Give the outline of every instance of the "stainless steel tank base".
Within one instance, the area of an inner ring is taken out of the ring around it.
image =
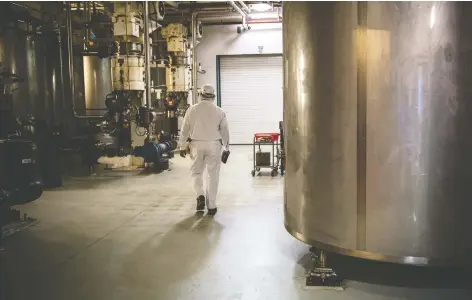
[[[408,265],[419,266],[463,266],[465,262],[460,261],[422,257],[410,256],[396,256],[357,250],[343,248],[319,242],[308,238],[302,234],[293,230],[285,223],[285,230],[299,240],[318,249],[337,254],[369,260],[376,261]]]
[[[310,250],[312,259],[314,263],[315,267],[309,271],[306,280],[306,287],[312,289],[318,289],[339,290],[341,291],[345,289],[344,281],[340,278],[334,270],[328,266],[327,261],[327,254],[325,250],[321,250],[318,255],[315,254],[316,250],[312,247]]]

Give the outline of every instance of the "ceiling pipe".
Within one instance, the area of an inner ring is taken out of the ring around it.
[[[225,14],[232,13],[233,9],[229,7],[223,7],[225,8],[219,7],[215,7],[215,8],[195,9],[180,9],[177,11],[172,11],[166,12],[166,17],[171,16],[169,17],[176,16],[181,16],[187,14],[191,15],[192,12],[203,13],[201,14],[210,13],[218,13]]]
[[[202,24],[207,25],[232,25],[241,24],[241,16],[238,14],[228,14],[224,15],[212,14],[198,14],[198,20],[202,22]],[[255,19],[247,20],[248,25],[254,24],[271,23],[281,23],[283,19],[279,19],[273,16],[269,18],[263,19],[264,18],[259,19]],[[185,16],[172,18],[167,19],[168,22],[182,22],[187,18]]]
[[[250,8],[243,2],[245,1],[238,1],[238,2],[244,11],[248,14],[251,12]]]
[[[238,27],[237,29],[237,33],[240,34],[245,31],[250,29],[250,28],[247,23],[247,17],[248,15],[238,7],[234,1],[230,1],[228,2],[242,17],[242,26]]]
[[[269,24],[282,23],[282,19],[271,19],[263,20],[265,19],[262,19],[258,20],[252,20],[248,21],[248,24]]]
[[[248,15],[245,12],[241,10],[242,9],[238,7],[234,1],[229,1],[229,3],[242,17],[246,17]]]

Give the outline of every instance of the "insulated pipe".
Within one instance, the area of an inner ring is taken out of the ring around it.
[[[151,80],[150,63],[151,55],[150,50],[149,23],[149,5],[147,1],[145,1],[144,4],[144,37],[145,59],[145,69],[146,91],[146,105],[149,110],[151,107]]]
[[[241,6],[244,11],[248,14],[250,13],[250,8],[243,2],[245,1],[238,1],[238,2]]]
[[[192,14],[191,28],[192,34],[192,105],[198,104],[197,103],[198,99],[197,90],[197,55],[196,51],[197,41],[196,37],[197,33],[197,13],[195,12],[193,13]]]
[[[71,103],[72,113],[75,118],[80,119],[86,119],[90,120],[95,119],[101,119],[105,116],[102,115],[98,116],[85,116],[77,114],[75,107],[75,87],[73,59],[72,34],[72,27],[71,6],[71,2],[67,2],[66,17],[67,42],[68,54],[68,68],[70,83],[69,81],[70,87],[71,95]],[[62,45],[61,47],[60,56],[62,56]],[[62,69],[62,58],[61,60],[61,71]],[[62,81],[64,82],[64,77],[61,77]],[[62,76],[63,76],[63,70],[61,72]],[[62,87],[64,90],[64,83]]]

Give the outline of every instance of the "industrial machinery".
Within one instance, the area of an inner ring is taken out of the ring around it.
[[[178,131],[178,118],[183,116],[188,106],[187,99],[192,86],[190,69],[191,65],[190,45],[188,41],[188,29],[184,24],[176,23],[171,23],[161,29],[161,36],[166,40],[166,50],[164,54],[167,64],[165,64],[165,88],[161,94],[161,100],[163,103],[165,117],[168,119],[168,129],[173,135],[177,135]]]
[[[472,8],[457,2],[442,3],[386,2],[285,2],[283,11],[284,30],[284,128],[286,157],[285,198],[285,227],[296,238],[319,249],[367,259],[414,265],[458,265],[471,263],[472,239],[470,234],[472,203],[472,155],[471,129],[472,125],[471,92],[468,72],[472,54],[469,50],[472,37],[468,32],[472,25],[469,12]]]
[[[37,165],[37,155],[36,151],[37,147],[31,139],[19,125],[13,115],[12,96],[16,83],[23,82],[22,78],[5,68],[0,63],[0,170],[0,228],[7,221],[4,215],[8,215],[9,208],[14,205],[24,204],[38,199],[42,194],[42,182],[39,175]]]
[[[203,26],[197,17],[197,13],[189,13],[191,20],[166,21],[166,6],[178,6],[179,4],[161,1],[141,2],[93,2],[51,2],[44,4],[29,4],[21,5],[11,2],[1,4],[0,39],[0,60],[25,78],[24,83],[13,95],[10,104],[15,112],[11,117],[27,120],[32,116],[31,126],[39,129],[32,139],[40,146],[38,151],[46,157],[41,166],[57,162],[57,171],[62,159],[69,160],[71,155],[80,155],[87,165],[92,166],[103,156],[116,159],[142,152],[134,149],[160,140],[162,134],[170,139],[171,149],[175,149],[179,135],[179,125],[190,103],[196,103],[197,96],[196,77],[200,67],[197,62],[195,48],[203,36]],[[2,116],[2,122],[12,124],[7,118]],[[5,131],[7,127],[2,125],[1,130]],[[60,185],[56,175],[54,180]]]
[[[138,146],[134,148],[134,154],[135,156],[144,158],[145,163],[147,163],[150,170],[157,172],[169,169],[169,159],[173,158],[174,155],[172,149],[172,145],[171,141],[170,136],[163,133],[161,133],[158,140],[152,139],[154,140],[149,141],[142,146]]]
[[[132,123],[133,113],[136,117],[139,108],[145,107],[151,101],[147,98],[146,88],[151,88],[146,83],[146,72],[147,60],[145,50],[145,43],[149,38],[149,32],[145,32],[145,21],[148,21],[142,10],[143,4],[138,2],[115,2],[112,20],[113,24],[113,38],[111,62],[112,82],[113,92],[108,95],[105,103],[108,109],[109,122],[116,124],[119,134],[118,142],[121,148],[125,148],[124,154],[132,152],[132,146],[136,146],[142,144],[144,140],[143,136],[147,134],[152,134],[151,123]],[[144,128],[144,132],[140,134],[138,129],[140,127]],[[146,113],[150,114],[149,105]],[[151,120],[150,116],[142,119]]]
[[[78,52],[77,55],[100,55],[101,61],[87,59],[87,74],[99,74],[105,77],[104,64],[108,58],[111,75],[111,89],[103,101],[106,111],[104,115],[91,117],[84,131],[92,142],[84,142],[87,160],[90,164],[97,155],[97,150],[104,155],[119,158],[128,155],[141,155],[144,149],[151,149],[161,132],[170,138],[170,148],[175,149],[178,136],[178,120],[183,117],[188,106],[189,91],[193,89],[191,74],[192,56],[188,36],[189,26],[179,23],[171,23],[164,27],[158,23],[164,19],[165,13],[164,1],[155,2],[114,2],[111,18],[112,28],[111,42],[104,28],[107,18],[90,12],[90,5],[84,7],[88,22],[86,33],[84,51]],[[84,88],[86,92],[98,89],[86,80]],[[108,45],[109,58],[105,57],[104,45]],[[73,13],[69,4],[69,18],[73,19]],[[73,42],[81,44],[83,40],[71,38]],[[200,39],[203,31],[200,25],[198,32]],[[161,70],[165,70],[165,76],[160,76]],[[94,96],[104,93],[88,93]],[[101,25],[93,24],[96,19]],[[70,47],[74,49],[81,48],[76,46]]]

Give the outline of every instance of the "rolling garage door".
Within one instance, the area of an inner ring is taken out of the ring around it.
[[[251,144],[254,132],[279,132],[279,121],[282,121],[283,115],[283,73],[282,56],[271,56],[255,55],[253,56],[229,56],[220,58],[220,81],[221,95],[220,93],[221,106],[226,113],[230,130],[230,140],[231,144]]]

